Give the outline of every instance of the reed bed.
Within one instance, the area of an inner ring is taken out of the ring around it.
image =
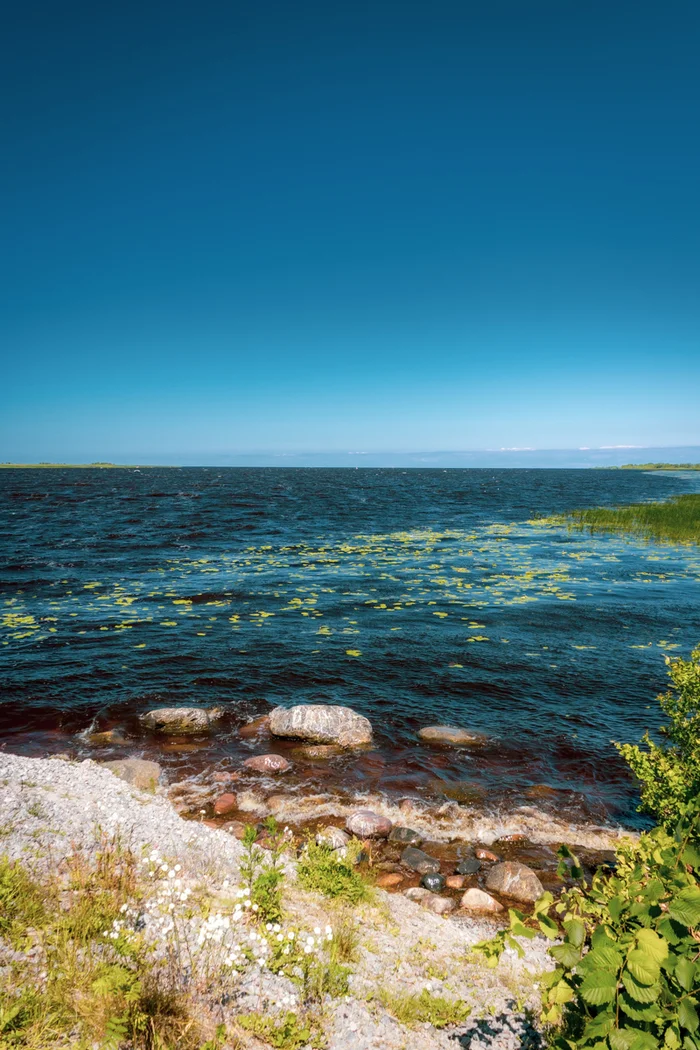
[[[643,536],[659,542],[693,544],[700,544],[700,494],[688,494],[675,497],[665,502],[642,503],[611,507],[603,507],[572,511],[568,518],[575,527],[586,528],[593,532],[625,532]]]

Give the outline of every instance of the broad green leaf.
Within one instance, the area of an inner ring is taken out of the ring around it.
[[[616,1028],[611,1030],[608,1036],[608,1040],[612,1050],[629,1050],[638,1033],[637,1030],[629,1028]]]
[[[618,999],[619,1005],[626,1015],[630,1017],[634,1020],[645,1021],[652,1021],[660,1017],[661,1013],[659,1006],[655,1002],[645,1003],[635,1002],[626,992],[622,992]]]
[[[659,1040],[649,1033],[638,1030],[629,1050],[658,1050],[659,1044]]]
[[[577,965],[581,960],[581,950],[565,942],[552,947],[548,950],[557,963],[567,968],[571,968]]]
[[[568,942],[576,948],[580,948],[583,944],[585,936],[585,925],[578,919],[574,918],[563,923],[564,928],[566,932]]]
[[[644,950],[647,954],[655,963],[660,964],[666,957],[668,953],[668,946],[664,938],[660,936],[652,930],[648,929],[643,929],[638,932],[637,937],[637,941],[639,948]]]
[[[697,869],[700,868],[700,850],[692,844],[687,846],[682,856],[682,859],[685,864]]]
[[[609,901],[608,908],[613,920],[617,922],[621,915],[623,908],[623,901],[620,896],[616,896]]]
[[[642,949],[634,949],[627,955],[626,966],[638,982],[649,985],[656,983],[659,978],[659,965]]]
[[[700,924],[700,890],[696,887],[686,887],[670,902],[669,913],[671,917],[689,927],[693,927]]]
[[[658,931],[671,945],[675,945],[679,943],[687,933],[686,929],[668,916],[664,916],[658,924]]]
[[[581,985],[579,991],[584,1000],[593,1005],[601,1005],[614,999],[616,994],[617,984],[617,976],[605,971],[593,971],[588,973]]]
[[[671,1027],[666,1029],[664,1040],[665,1045],[671,1050],[676,1050],[680,1045],[680,1038],[675,1028]]]
[[[607,926],[600,924],[602,925],[597,926],[591,937],[591,944],[593,948],[604,946],[612,946],[616,944],[615,939],[611,936]]]
[[[586,955],[580,968],[582,970],[606,970],[617,973],[622,965],[622,955],[612,946],[601,946],[595,948]]]
[[[686,998],[681,1001],[679,1006],[678,1017],[680,1025],[692,1033],[696,1031],[700,1023],[697,1010],[693,1000]]]
[[[696,965],[685,957],[681,957],[678,961],[675,968],[675,976],[682,988],[686,991],[691,991],[694,986],[694,981],[696,970]]]
[[[626,990],[633,999],[639,1003],[648,1003],[655,1002],[659,997],[661,993],[661,985],[657,983],[650,985],[643,985],[636,981],[630,972],[624,971],[622,975],[622,981]]]

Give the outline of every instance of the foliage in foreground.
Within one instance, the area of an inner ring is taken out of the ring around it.
[[[643,748],[628,746],[619,749],[641,781],[643,806],[659,820],[659,826],[642,835],[638,843],[618,848],[613,871],[599,870],[588,887],[576,857],[564,846],[560,851],[559,875],[576,881],[555,906],[550,893],[543,894],[530,918],[516,910],[509,911],[510,925],[493,939],[476,946],[494,966],[506,947],[523,954],[517,937],[533,937],[538,930],[552,940],[563,930],[563,941],[550,948],[555,970],[543,976],[543,1020],[551,1029],[554,1046],[570,1050],[700,1050],[700,796],[700,714],[700,649],[695,649],[690,661],[668,661],[674,688],[660,700],[671,722],[665,733],[670,745],[655,746],[646,735]]]
[[[641,784],[642,810],[650,814],[669,831],[673,829],[688,803],[700,796],[700,646],[692,652],[690,660],[667,659],[668,673],[674,687],[658,699],[669,723],[661,728],[662,743],[658,746],[646,732],[641,745],[615,745]]]

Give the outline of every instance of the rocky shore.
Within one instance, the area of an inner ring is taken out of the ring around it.
[[[280,864],[285,875],[284,908],[291,922],[319,930],[338,926],[338,905],[301,885],[296,872],[307,841],[322,843],[332,858],[350,860],[372,890],[370,899],[353,907],[351,923],[357,943],[344,994],[323,998],[319,1022],[327,1050],[437,1050],[526,1047],[537,1045],[538,974],[550,966],[543,939],[523,942],[523,958],[508,950],[497,968],[491,971],[473,945],[494,934],[509,905],[527,908],[546,888],[557,889],[556,827],[549,844],[527,837],[527,813],[475,826],[468,835],[454,804],[437,814],[415,798],[396,801],[367,797],[362,807],[340,804],[330,796],[303,799],[286,794],[280,785],[291,763],[267,747],[278,737],[294,737],[304,749],[365,748],[371,745],[371,725],[350,709],[312,705],[284,710],[241,730],[261,745],[240,771],[215,770],[182,784],[164,784],[159,764],[133,756],[104,762],[25,758],[0,752],[0,853],[38,873],[60,871],[76,850],[89,859],[107,839],[143,858],[156,854],[184,892],[198,900],[221,901],[222,887],[239,884],[246,854],[242,841],[246,824],[256,826],[262,852],[271,847],[260,819],[272,813],[286,829]],[[237,1017],[251,1009],[274,1019],[281,1003],[296,1003],[299,990],[290,978],[267,972],[254,978],[243,973],[234,992],[216,1010],[236,1031],[235,1048],[266,1046],[235,1026]],[[147,712],[143,722],[158,732],[207,732],[216,721],[217,711],[190,713],[190,708]],[[409,1022],[394,1005],[426,994],[434,1001],[460,1005],[453,1023]],[[609,860],[618,834],[602,829],[580,835],[581,859],[590,869]],[[481,740],[453,727],[430,727],[430,738],[439,746],[480,746]],[[0,968],[18,962],[0,938]],[[206,1017],[214,1013],[213,1001],[205,995],[198,1006]],[[162,926],[145,929],[158,945]],[[33,980],[33,963],[27,958],[27,980]],[[251,776],[259,778],[255,789],[248,784]]]

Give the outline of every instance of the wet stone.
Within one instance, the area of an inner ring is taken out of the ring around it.
[[[240,737],[245,739],[254,737],[265,734],[269,734],[270,724],[270,716],[266,715],[250,722],[240,727],[238,731]]]
[[[422,875],[439,872],[440,868],[440,861],[414,846],[410,846],[405,849],[401,855],[401,863]]]
[[[224,793],[215,800],[214,807],[214,811],[217,816],[221,816],[229,814],[237,808],[237,798],[235,794],[231,793]]]
[[[357,810],[347,818],[346,825],[348,832],[361,838],[374,837],[387,837],[392,829],[392,824],[390,820],[370,810]]]
[[[439,893],[444,889],[446,884],[445,877],[436,872],[424,874],[421,880],[421,885],[426,889],[434,893]]]
[[[283,756],[276,754],[265,754],[251,757],[243,762],[243,767],[257,772],[280,773],[286,772],[291,769],[291,764]]]
[[[475,848],[475,855],[479,860],[494,863],[501,861],[502,858],[494,852],[484,847]]]
[[[103,763],[104,768],[108,769],[116,776],[137,788],[151,792],[155,790],[161,773],[161,768],[158,763],[136,758],[129,758],[121,760],[107,762]]]
[[[448,897],[442,897],[432,894],[431,897],[423,902],[425,907],[436,914],[441,915],[445,915],[450,913],[456,909],[457,905],[456,901],[452,898]]]
[[[408,844],[418,846],[422,843],[423,837],[417,832],[407,827],[398,826],[394,826],[389,835],[389,841]]]
[[[465,875],[451,875],[446,877],[445,884],[447,889],[453,889],[458,890],[463,889],[467,880]]]
[[[455,868],[456,874],[464,876],[474,874],[480,870],[481,866],[481,861],[475,857],[473,858],[466,858],[459,861]]]

